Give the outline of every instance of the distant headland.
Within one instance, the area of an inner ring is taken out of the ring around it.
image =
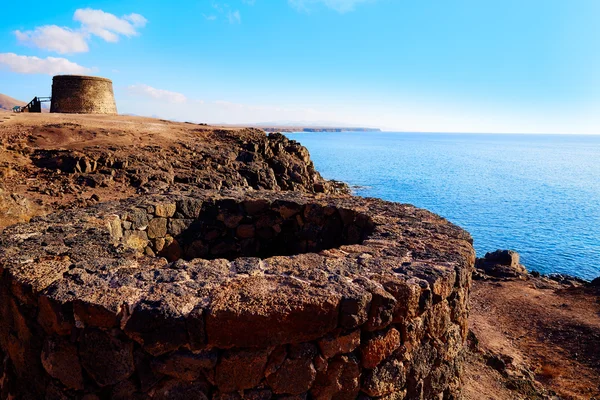
[[[319,127],[289,126],[257,126],[255,127],[269,133],[274,132],[381,132],[381,130],[376,128],[352,127]]]

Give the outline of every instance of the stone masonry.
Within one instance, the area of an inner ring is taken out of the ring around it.
[[[455,399],[459,394],[462,348],[467,333],[468,299],[475,256],[469,234],[432,213],[410,206],[373,199],[257,190],[220,192],[209,190],[148,196],[52,214],[7,228],[0,236],[0,399],[358,399]]]
[[[112,81],[105,78],[87,76],[65,75],[59,75],[53,77],[51,109],[52,113],[104,114],[117,114],[117,110],[113,92]]]

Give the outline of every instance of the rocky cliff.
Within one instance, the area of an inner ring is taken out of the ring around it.
[[[131,117],[29,114],[12,116],[0,124],[4,204],[4,224],[29,221],[7,227],[0,236],[0,399],[349,399],[455,399],[460,395],[463,348],[467,335],[468,302],[475,257],[469,234],[434,214],[406,205],[349,196],[345,185],[323,179],[315,169],[305,148],[281,135],[250,129],[227,129]]]
[[[312,193],[345,193],[347,189],[346,185],[324,180],[315,169],[306,148],[280,134],[265,135],[263,131],[251,129],[228,129],[134,117],[114,116],[109,117],[78,115],[33,115],[17,114],[0,121],[0,175],[3,179],[0,188],[0,228],[14,222],[26,220],[33,215],[51,211],[55,209],[86,205],[91,202],[124,198],[137,194],[161,192],[189,187],[208,189],[245,188],[249,189],[290,190]]]

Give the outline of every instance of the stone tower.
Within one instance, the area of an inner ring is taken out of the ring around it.
[[[93,114],[117,114],[116,104],[114,98],[112,83],[109,79],[98,77],[70,75],[53,76],[51,110],[52,113],[70,113]]]

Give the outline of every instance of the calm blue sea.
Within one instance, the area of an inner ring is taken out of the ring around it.
[[[589,279],[600,276],[600,136],[549,135],[424,134],[420,133],[295,133],[286,135],[308,147],[316,167],[325,178],[344,181],[354,187],[355,194],[411,204],[428,209],[467,229],[473,236],[478,256],[496,249],[513,249],[521,253],[522,261],[527,268],[545,273],[565,273]]]

